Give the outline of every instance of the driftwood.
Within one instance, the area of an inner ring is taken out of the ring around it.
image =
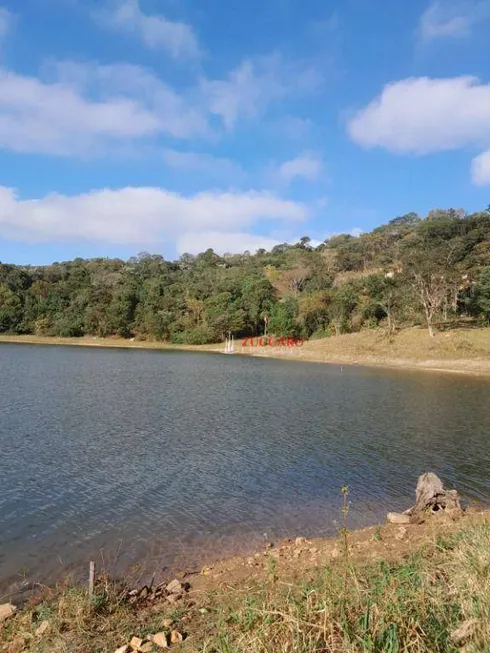
[[[423,523],[430,515],[445,515],[454,519],[462,514],[459,496],[457,490],[445,490],[442,482],[436,474],[429,472],[419,476],[416,489],[416,501],[414,506],[403,513],[388,513],[387,518],[389,522],[398,524],[409,523],[418,524]]]

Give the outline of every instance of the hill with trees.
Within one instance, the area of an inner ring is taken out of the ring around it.
[[[211,249],[196,256],[184,254],[176,261],[166,261],[162,256],[143,253],[127,261],[105,258],[81,259],[44,266],[18,266],[0,262],[0,333],[27,334],[66,337],[90,335],[102,337],[114,336],[188,344],[203,344],[221,341],[230,330],[237,338],[263,334],[265,316],[269,318],[269,332],[281,336],[316,338],[374,328],[384,328],[390,336],[401,327],[425,324],[431,336],[439,324],[465,320],[484,324],[490,321],[490,208],[470,215],[461,210],[433,210],[423,219],[413,212],[399,217],[361,236],[338,235],[313,248],[308,236],[294,244],[281,244],[268,251],[219,256]]]

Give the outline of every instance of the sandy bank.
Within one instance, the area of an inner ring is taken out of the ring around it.
[[[252,346],[238,339],[235,344],[236,354],[272,358],[344,365],[360,365],[490,376],[490,328],[478,329],[461,329],[438,333],[435,338],[430,339],[425,329],[411,328],[401,331],[390,343],[383,331],[367,331],[305,342],[302,347]],[[1,335],[0,342],[52,345],[71,345],[97,347],[115,347],[215,352],[222,352],[223,344],[195,346],[189,345],[173,345],[160,342],[131,340],[119,338],[64,338],[33,336],[11,336]]]

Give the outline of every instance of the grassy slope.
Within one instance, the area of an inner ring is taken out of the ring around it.
[[[434,339],[429,338],[425,329],[411,328],[400,332],[390,342],[383,330],[372,330],[305,342],[302,348],[258,347],[241,346],[243,341],[236,341],[235,346],[237,353],[279,358],[298,359],[308,361],[391,366],[485,374],[490,376],[490,328],[478,329],[461,329],[438,333]],[[39,343],[115,347],[168,348],[203,351],[222,351],[224,344],[200,346],[174,346],[156,342],[142,342],[111,338],[53,338],[34,336],[0,336],[0,342]]]
[[[36,652],[112,653],[135,635],[143,638],[150,633],[175,628],[188,635],[180,649],[184,652],[254,653],[363,652],[420,653],[455,652],[460,649],[452,642],[451,634],[464,623],[470,623],[466,653],[490,651],[490,516],[489,512],[473,514],[456,523],[437,520],[425,525],[401,527],[392,525],[361,530],[347,536],[347,549],[343,539],[310,541],[303,540],[266,550],[249,559],[237,558],[222,562],[191,579],[192,589],[186,600],[176,608],[163,602],[134,608],[121,600],[117,588],[109,583],[100,582],[93,604],[89,604],[84,589],[79,587],[46,590],[40,602],[27,608],[0,627],[0,650],[12,653],[23,651]],[[44,620],[49,624],[45,633],[36,635],[36,631]],[[164,626],[164,619],[172,619],[173,624]]]

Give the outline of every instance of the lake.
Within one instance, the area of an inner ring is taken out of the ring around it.
[[[490,502],[490,382],[474,377],[318,364],[187,352],[0,344],[0,582],[7,585],[22,578],[45,581],[72,569],[86,568],[91,558],[113,571],[143,575],[169,568],[183,569],[234,552],[247,552],[260,542],[284,537],[335,535],[341,522],[342,485],[350,486],[350,527],[383,522],[387,511],[403,510],[412,504],[417,475],[429,470],[438,473],[448,487],[456,487],[468,501]]]

